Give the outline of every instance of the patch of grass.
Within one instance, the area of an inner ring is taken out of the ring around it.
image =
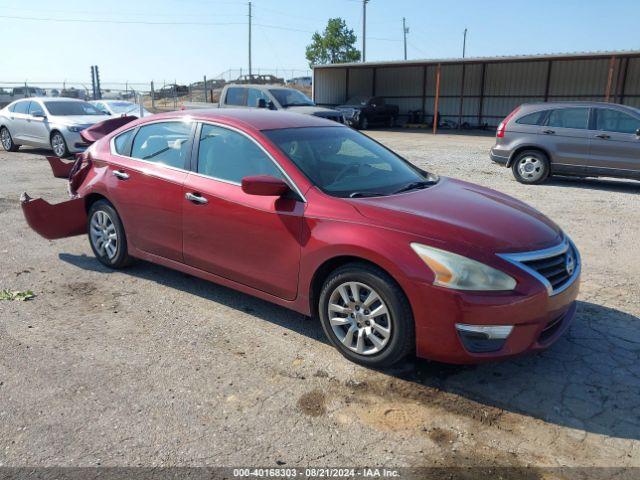
[[[35,295],[32,290],[20,291],[14,291],[6,289],[2,289],[4,290],[0,290],[0,300],[5,300],[12,301],[16,300],[19,301],[27,301],[33,299]]]

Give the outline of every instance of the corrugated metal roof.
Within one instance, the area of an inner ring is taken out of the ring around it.
[[[505,62],[515,62],[537,60],[555,60],[601,58],[609,58],[612,56],[640,56],[640,50],[620,50],[616,51],[579,52],[569,53],[560,53],[525,55],[484,57],[451,58],[433,59],[398,60],[390,61],[366,62],[359,62],[319,65],[311,67],[319,69],[333,68],[356,67],[389,66],[405,66],[431,64],[464,63]]]

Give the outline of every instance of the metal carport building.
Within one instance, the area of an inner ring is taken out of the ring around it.
[[[437,101],[439,116],[459,125],[465,122],[472,126],[494,126],[519,104],[531,102],[586,100],[615,102],[640,107],[640,51],[617,51],[608,52],[456,59],[396,61],[318,65],[313,68],[313,97],[317,104],[331,106],[342,104],[349,98],[356,95],[384,97],[387,103],[398,104],[402,118],[407,118],[410,111],[420,110],[430,119]]]

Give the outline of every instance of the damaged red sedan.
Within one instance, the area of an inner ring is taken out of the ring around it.
[[[526,204],[490,189],[425,172],[368,137],[348,127],[308,115],[248,109],[174,112],[145,118],[109,120],[82,133],[86,141],[95,141],[72,166],[50,159],[59,176],[69,175],[71,200],[55,205],[24,195],[22,208],[31,227],[48,239],[86,234],[98,260],[111,268],[123,268],[135,257],[185,272],[318,318],[329,340],[345,357],[367,366],[389,366],[415,351],[416,356],[452,363],[470,363],[504,358],[549,347],[567,329],[575,315],[581,265],[578,250],[557,225]]]

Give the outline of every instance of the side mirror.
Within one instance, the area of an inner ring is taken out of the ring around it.
[[[636,136],[640,137],[640,129],[639,127],[636,131]]]
[[[37,111],[33,113],[32,112],[32,116],[36,118],[46,118],[46,115],[43,113],[45,112]]]
[[[268,196],[274,196],[279,197],[290,191],[289,186],[281,179],[272,176],[264,175],[257,176],[244,177],[242,180],[242,190],[249,195]]]
[[[259,108],[263,108],[263,109],[268,107],[267,102],[264,98],[259,98],[261,99],[258,99],[257,107]]]
[[[272,102],[274,101],[269,101],[267,105],[270,110],[275,110],[277,109],[274,103]]]

